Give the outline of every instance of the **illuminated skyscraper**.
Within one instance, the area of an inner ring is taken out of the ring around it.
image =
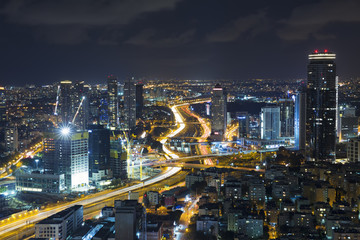
[[[65,185],[69,191],[80,188],[88,186],[89,182],[89,166],[88,143],[88,139],[89,135],[87,131],[77,132],[65,127],[66,128],[61,129],[61,133],[58,134],[55,140],[55,164],[53,165],[55,174],[65,174]]]
[[[130,129],[136,125],[136,99],[137,101],[136,94],[136,84],[134,78],[130,78],[125,82],[124,89],[124,105],[123,112],[124,128],[126,129]]]
[[[279,138],[280,136],[280,107],[270,106],[269,107],[265,107],[261,108],[261,139],[274,140]]]
[[[305,150],[306,136],[306,93],[305,89],[301,89],[296,93],[295,106],[294,128],[295,142],[295,148],[299,150]]]
[[[217,85],[213,88],[212,97],[212,103],[211,110],[212,114],[211,127],[212,134],[211,132],[212,138],[222,141],[226,130],[227,116],[227,107],[226,96],[224,93],[224,89],[219,85],[221,84],[215,84]]]
[[[336,66],[334,60],[336,59],[336,55],[325,50],[324,52],[318,52],[316,49],[309,57],[308,71],[306,111],[306,144],[309,150],[309,156],[312,160],[321,161],[331,161],[335,159],[336,127]]]
[[[118,126],[118,82],[116,77],[111,75],[107,77],[108,91],[108,109],[109,123],[109,127],[111,130],[115,130]]]
[[[281,130],[281,134],[280,132],[281,137],[293,137],[294,135],[294,101],[291,97],[286,99],[281,99],[278,101],[278,105],[280,108],[280,114]]]

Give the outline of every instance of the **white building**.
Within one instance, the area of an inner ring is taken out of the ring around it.
[[[75,206],[68,208],[45,219],[35,224],[35,237],[38,238],[54,239],[59,240],[65,240],[69,236],[81,226],[83,222],[83,205],[76,205]]]

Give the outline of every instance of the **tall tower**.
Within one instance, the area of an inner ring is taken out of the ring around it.
[[[68,80],[66,80],[60,82],[60,111],[61,121],[66,124],[72,121],[72,120],[73,114],[72,116],[73,111],[72,94],[72,82]]]
[[[142,112],[144,105],[143,88],[144,85],[142,84],[136,84],[136,119],[141,118],[142,114]]]
[[[212,104],[211,108],[212,116],[211,124],[212,134],[211,134],[214,139],[222,141],[226,130],[227,116],[226,96],[224,93],[224,89],[219,85],[221,84],[215,84],[217,85],[213,88],[212,97]]]
[[[301,89],[296,93],[295,104],[294,130],[295,140],[295,145],[296,149],[301,150],[305,150],[306,142],[306,91],[305,89]]]
[[[294,135],[294,100],[291,98],[287,98],[285,99],[281,99],[278,101],[278,105],[280,108],[280,114],[281,130],[281,134],[280,132],[281,137],[293,137]]]
[[[123,109],[124,125],[125,129],[130,129],[136,125],[136,86],[134,78],[130,78],[125,82],[124,89],[124,111]]]
[[[111,130],[115,130],[117,128],[118,124],[118,82],[116,77],[111,75],[107,77],[108,93],[108,109],[109,123],[109,127]]]
[[[261,139],[265,139],[269,140],[278,139],[280,136],[280,107],[270,106],[272,107],[265,107],[261,108]]]
[[[336,55],[327,51],[320,52],[316,50],[309,56],[308,73],[306,111],[306,144],[308,148],[310,159],[318,161],[331,161],[335,159],[336,127],[336,67],[335,63]]]

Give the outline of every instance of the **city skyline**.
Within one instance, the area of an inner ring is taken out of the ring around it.
[[[228,79],[243,80],[251,78],[271,78],[284,80],[298,78],[306,78],[306,56],[315,49],[328,49],[338,54],[339,76],[344,78],[360,76],[356,60],[360,50],[357,46],[360,36],[355,30],[360,21],[357,11],[360,7],[360,3],[354,0],[340,1],[279,1],[276,5],[265,1],[242,4],[235,1],[197,1],[181,0],[142,2],[134,4],[130,1],[118,2],[114,1],[100,2],[76,1],[15,1],[9,0],[0,4],[0,25],[3,31],[1,39],[2,49],[0,80],[3,85],[46,84],[63,80],[84,81],[91,83],[105,82],[106,74],[114,74],[120,79],[134,78],[167,79]]]

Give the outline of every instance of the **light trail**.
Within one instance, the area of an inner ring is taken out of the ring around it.
[[[54,115],[57,115],[57,110],[59,102],[60,89],[60,85],[58,85],[57,95],[56,99],[56,103],[54,113]]]

